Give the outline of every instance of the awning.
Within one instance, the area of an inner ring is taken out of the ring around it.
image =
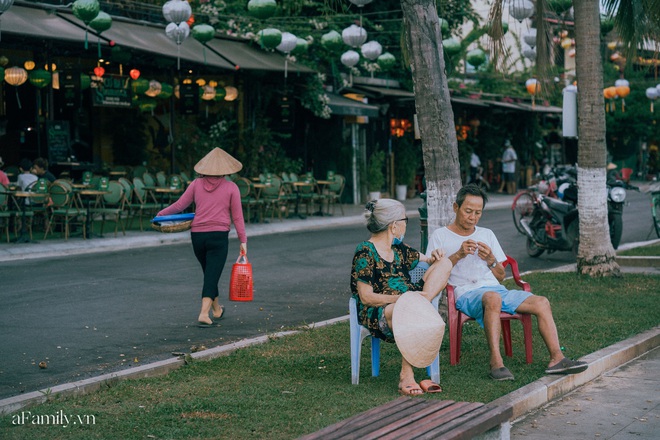
[[[406,98],[414,98],[415,94],[406,90],[394,88],[381,87],[369,85],[354,84],[352,88],[358,90],[363,90],[371,94],[375,94],[379,97]]]
[[[219,54],[232,63],[236,69],[273,71],[284,72],[285,68],[285,61],[284,57],[276,53],[272,52],[263,51],[250,45],[249,43],[236,40],[222,39],[217,38],[207,43],[207,52],[210,50]],[[314,73],[314,70],[302,65],[288,62],[288,73]]]
[[[329,100],[328,105],[332,111],[332,115],[349,116],[362,116],[379,117],[379,107],[377,106],[367,104],[335,94],[327,93]]]
[[[489,105],[477,99],[468,98],[454,97],[450,97],[450,101],[453,103],[461,104],[479,107],[485,107],[483,108],[489,107]]]
[[[14,5],[10,8],[2,15],[1,32],[9,34],[28,36],[34,38],[40,38],[55,39],[78,42],[82,44],[85,40],[85,31],[79,27],[60,18],[55,12],[37,8],[23,7]]]

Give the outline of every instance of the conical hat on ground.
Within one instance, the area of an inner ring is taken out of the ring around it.
[[[218,176],[229,175],[238,172],[243,168],[242,163],[220,148],[216,147],[197,163],[194,168],[195,172],[201,175],[210,176]]]
[[[414,367],[423,368],[429,366],[438,354],[445,331],[445,324],[438,312],[429,301],[418,292],[406,292],[396,301],[393,312],[392,328],[396,344],[402,355]]]

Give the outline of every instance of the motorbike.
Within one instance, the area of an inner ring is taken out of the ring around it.
[[[610,237],[613,248],[617,249],[621,240],[623,226],[622,219],[623,209],[627,193],[626,190],[634,190],[639,191],[639,188],[620,180],[608,180],[607,185],[608,195],[607,199],[608,203],[608,221],[610,229]]]

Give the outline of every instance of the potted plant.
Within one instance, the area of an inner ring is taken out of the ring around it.
[[[370,200],[380,199],[380,192],[385,182],[385,178],[383,172],[383,168],[385,160],[385,155],[383,151],[374,151],[369,158],[367,169],[367,184]]]
[[[418,157],[413,146],[409,141],[402,139],[396,151],[394,168],[395,166],[396,195],[397,200],[404,201],[406,199],[408,188],[413,188],[414,186],[415,177],[418,166]]]

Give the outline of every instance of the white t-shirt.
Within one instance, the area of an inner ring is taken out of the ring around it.
[[[481,164],[479,157],[474,153],[472,153],[470,162],[470,166],[474,168],[476,168],[480,166]]]
[[[500,284],[488,266],[487,262],[476,255],[468,255],[457,263],[452,269],[448,283],[454,286],[456,298],[469,291],[484,286],[495,286]],[[493,232],[489,229],[476,226],[475,232],[468,236],[459,235],[451,231],[446,227],[436,229],[429,240],[426,256],[430,256],[431,251],[439,248],[444,250],[445,254],[449,256],[457,252],[464,241],[470,239],[487,244],[491,249],[496,260],[500,263],[506,261],[506,256]]]
[[[517,155],[513,147],[509,147],[503,152],[502,163],[502,169],[504,173],[515,173],[515,169],[517,157]]]

